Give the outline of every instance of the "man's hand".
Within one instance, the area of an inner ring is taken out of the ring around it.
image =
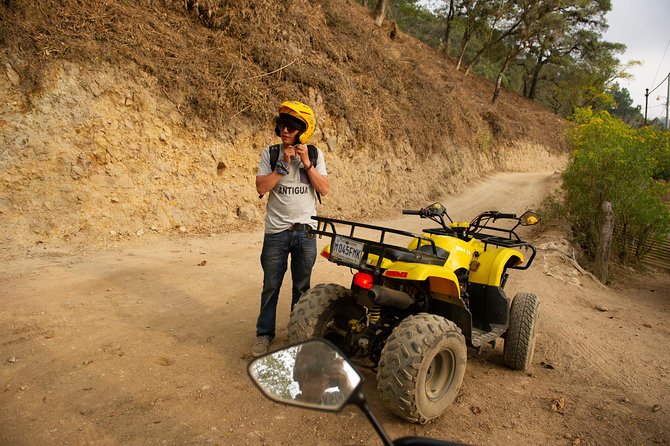
[[[303,144],[298,144],[294,146],[293,146],[295,150],[296,156],[297,154],[300,158],[302,163],[305,167],[309,166],[311,162],[309,158],[307,145]]]
[[[283,152],[284,155],[283,160],[287,163],[289,163],[292,158],[297,155],[298,155],[296,148],[296,146],[291,145],[284,147]]]

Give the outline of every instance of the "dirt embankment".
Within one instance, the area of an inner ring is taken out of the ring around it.
[[[260,149],[276,140],[269,123],[278,102],[298,98],[314,107],[320,125],[312,141],[325,151],[333,191],[323,202],[322,213],[341,216],[380,215],[392,208],[454,192],[494,170],[556,170],[566,161],[561,119],[516,95],[504,94],[495,106],[490,105],[491,84],[455,71],[451,62],[405,34],[390,35],[388,27],[376,28],[364,8],[354,2],[295,2],[243,1],[231,6],[209,1],[210,9],[195,8],[192,2],[38,2],[16,0],[0,4],[0,214],[3,222],[3,251],[46,243],[65,249],[72,243],[108,242],[155,232],[217,233],[260,225],[264,203],[254,192],[254,179]]]

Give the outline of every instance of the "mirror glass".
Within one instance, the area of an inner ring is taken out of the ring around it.
[[[340,411],[363,380],[344,356],[329,343],[323,340],[316,339],[273,352],[256,359],[250,363],[248,369],[250,376],[266,396],[281,403],[332,411]]]
[[[440,203],[437,202],[432,204],[427,208],[430,210],[434,213],[437,214],[442,214],[446,212],[446,208]]]
[[[523,226],[528,226],[537,224],[540,221],[541,217],[536,213],[532,211],[526,211],[520,218],[520,224]]]

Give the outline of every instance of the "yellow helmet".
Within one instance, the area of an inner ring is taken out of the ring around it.
[[[297,101],[286,101],[281,103],[278,110],[280,115],[285,114],[289,115],[304,123],[305,128],[298,133],[297,138],[300,143],[307,143],[309,139],[314,133],[316,126],[316,122],[313,110],[309,106]],[[275,133],[279,136],[280,130],[276,125],[275,128]]]

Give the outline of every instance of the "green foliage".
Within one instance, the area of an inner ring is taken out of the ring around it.
[[[552,109],[563,116],[571,115],[577,107],[591,107],[596,110],[607,110],[634,126],[640,125],[639,114],[627,109],[625,96],[611,98],[624,91],[612,90],[612,81],[628,77],[627,69],[639,62],[621,63],[617,57],[626,50],[623,44],[603,41],[603,33],[607,28],[606,13],[612,9],[610,0],[538,0],[530,1],[508,0],[453,0],[454,17],[450,22],[449,55],[458,59],[463,48],[463,68],[494,81],[502,70],[504,84],[509,88]],[[444,49],[447,14],[452,3],[448,0],[391,0],[388,18],[396,21],[401,30],[414,36],[434,47]],[[376,1],[363,2],[373,9]]]
[[[648,141],[651,148],[651,156],[656,160],[658,164],[653,176],[657,180],[670,181],[670,131],[656,128],[651,126],[647,126],[639,130],[638,132],[644,139]]]
[[[645,255],[651,244],[665,236],[670,229],[670,210],[661,198],[668,189],[666,185],[655,181],[654,177],[667,173],[661,166],[668,166],[668,133],[659,132],[650,127],[634,130],[618,119],[603,111],[594,114],[590,109],[578,109],[570,119],[575,123],[570,138],[574,146],[571,161],[563,176],[564,208],[565,215],[572,225],[576,238],[587,253],[593,256],[599,236],[602,202],[610,201],[615,215],[615,229],[613,248],[621,260],[637,262]]]
[[[608,110],[610,114],[621,119],[632,127],[638,127],[642,125],[644,120],[640,106],[633,106],[633,100],[628,89],[620,87],[618,83],[615,83],[612,88],[612,95],[616,105]]]

